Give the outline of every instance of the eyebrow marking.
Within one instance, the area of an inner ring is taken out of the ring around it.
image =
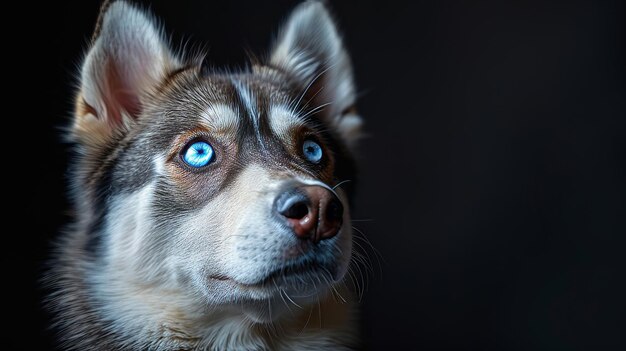
[[[291,139],[289,136],[290,131],[294,128],[300,127],[305,125],[305,120],[302,118],[292,109],[285,105],[280,105],[276,106],[272,106],[269,113],[269,118],[270,126],[274,133],[277,135],[287,139]]]
[[[212,130],[218,132],[229,132],[237,129],[239,125],[239,119],[236,113],[228,106],[224,104],[215,104],[213,105],[209,105],[207,109],[201,114],[201,120]]]
[[[257,109],[254,103],[254,97],[252,93],[241,81],[231,78],[231,80],[238,94],[240,99],[243,103],[250,118],[253,125],[256,137],[264,151],[268,151],[261,135],[259,124],[259,119],[260,117]]]

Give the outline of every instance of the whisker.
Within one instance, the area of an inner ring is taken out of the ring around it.
[[[293,300],[290,297],[285,290],[285,295],[289,301],[292,301],[290,302],[299,308],[302,309],[304,308],[298,304]]]
[[[361,302],[364,294],[364,290],[362,286],[361,282],[356,275],[356,274],[354,270],[351,265],[348,270],[348,273],[352,283],[352,285],[358,297],[358,301]]]
[[[329,102],[320,105],[312,109],[302,116],[300,117],[304,119],[320,111],[326,107],[332,104],[334,102]]]
[[[371,264],[369,256],[367,254],[363,254],[358,252],[354,252],[355,256],[354,259],[359,261],[359,263],[363,264],[368,271],[372,274],[374,273],[372,264]],[[353,243],[357,245],[361,245],[356,242]]]
[[[357,233],[361,235],[354,235],[353,238],[357,238],[361,240],[366,244],[368,245],[368,246],[374,254],[376,258],[376,260],[379,270],[380,275],[382,276],[383,269],[382,268],[382,262],[386,264],[386,263],[382,254],[374,246],[369,240],[365,234],[359,229],[352,225],[352,229]],[[366,250],[363,251],[367,252]],[[355,242],[357,241],[352,241]]]
[[[313,307],[310,307],[310,312],[308,316],[307,321],[306,320],[305,324],[300,332],[301,335],[307,327],[310,321],[313,311]]]
[[[342,185],[346,183],[351,182],[351,180],[348,179],[341,181],[331,188],[334,190]]]
[[[332,274],[325,268],[322,269],[328,274],[323,276],[330,287],[332,292],[333,292],[333,297],[337,302],[337,297],[338,297],[345,303],[347,302],[345,298],[341,295],[332,282]]]
[[[283,302],[287,308],[291,311],[291,310],[286,300],[284,299],[283,294],[283,289],[278,287],[278,286],[275,280],[275,277],[272,277],[272,282],[277,290],[278,290],[280,297]]]
[[[300,96],[300,97],[295,104],[294,107],[297,107],[300,103],[310,88],[317,80],[318,79],[329,70],[334,67],[337,63],[332,64],[328,66],[314,77],[308,84]]]
[[[319,329],[322,329],[322,320],[321,303],[319,297],[318,298],[318,304],[317,302],[318,308],[319,325]]]

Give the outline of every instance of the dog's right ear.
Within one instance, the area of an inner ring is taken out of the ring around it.
[[[105,144],[114,136],[124,133],[137,117],[141,115],[146,99],[155,89],[168,73],[178,65],[177,60],[170,50],[151,16],[125,1],[106,1],[102,7],[90,49],[83,64],[80,79],[80,90],[77,100],[76,113],[72,133],[73,137],[84,144],[95,146]]]

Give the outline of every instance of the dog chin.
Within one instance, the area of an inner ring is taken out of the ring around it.
[[[265,324],[273,322],[288,314],[300,311],[304,308],[316,302],[321,299],[329,292],[329,286],[318,286],[314,288],[312,287],[307,292],[300,289],[296,292],[291,292],[282,290],[278,290],[271,293],[270,297],[260,300],[245,302],[241,304],[244,315],[254,323],[258,323]]]

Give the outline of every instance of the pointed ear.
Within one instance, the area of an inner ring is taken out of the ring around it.
[[[349,146],[355,142],[360,133],[361,119],[355,112],[355,87],[353,78],[351,62],[334,22],[322,2],[315,1],[308,1],[301,4],[295,9],[279,34],[271,55],[270,64],[288,73],[306,91],[303,103],[313,99],[314,107],[329,104],[321,111],[327,121],[343,138]]]
[[[124,1],[105,2],[101,11],[91,47],[82,66],[80,86],[73,129],[73,135],[80,141],[97,145],[107,142],[112,136],[124,131],[142,112],[147,97],[177,64],[177,60],[170,51],[159,30],[150,16],[134,6]]]

